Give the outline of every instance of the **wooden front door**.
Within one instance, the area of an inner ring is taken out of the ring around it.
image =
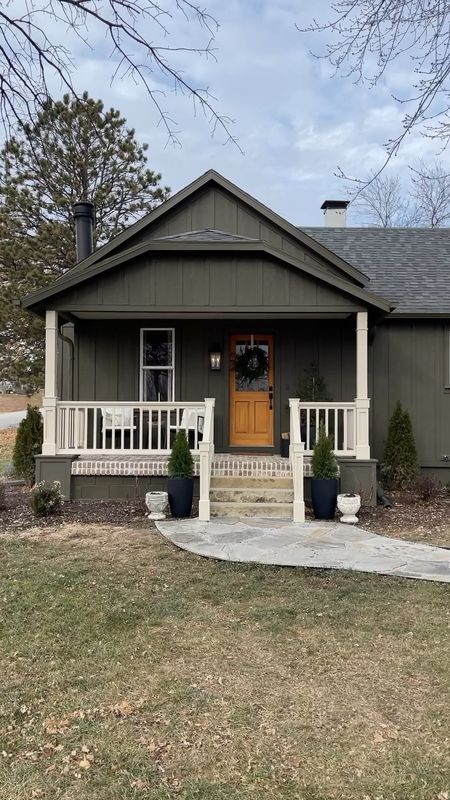
[[[235,335],[230,336],[230,396],[229,400],[230,416],[230,446],[273,446],[273,339],[272,335],[251,334]]]

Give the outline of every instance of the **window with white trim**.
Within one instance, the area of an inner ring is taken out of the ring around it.
[[[173,328],[142,328],[141,333],[140,358],[140,397],[143,402],[161,402],[174,401],[174,391],[175,369],[174,365],[175,355],[175,332]]]

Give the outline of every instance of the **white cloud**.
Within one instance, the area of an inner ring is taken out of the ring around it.
[[[243,157],[231,143],[223,147],[224,136],[220,131],[211,139],[209,122],[198,109],[195,117],[190,99],[175,93],[155,72],[155,85],[167,94],[158,96],[162,106],[176,122],[183,148],[167,147],[167,135],[159,121],[158,113],[142,86],[137,86],[129,79],[110,83],[112,68],[108,47],[96,31],[96,52],[86,52],[78,43],[76,81],[78,87],[120,109],[139,138],[148,142],[151,167],[162,172],[164,181],[176,191],[211,166],[292,221],[307,224],[321,224],[320,204],[326,196],[343,194],[343,190],[334,174],[338,165],[351,175],[361,175],[381,164],[384,157],[382,144],[401,130],[403,110],[392,98],[393,89],[398,95],[405,87],[410,73],[400,65],[391,88],[385,82],[371,90],[338,77],[331,79],[328,64],[311,56],[308,49],[319,49],[320,42],[296,30],[295,23],[305,24],[312,15],[311,6],[294,0],[208,0],[207,9],[220,20],[220,28],[215,41],[217,61],[192,54],[178,57],[189,79],[200,86],[209,86],[216,98],[218,112],[236,119],[232,129],[245,153]],[[406,172],[408,163],[437,151],[437,146],[414,132],[409,136],[391,168],[401,173]],[[174,17],[168,44],[188,42],[193,46],[207,40],[207,35],[179,15]],[[324,0],[316,0],[313,14],[318,15],[330,5]]]

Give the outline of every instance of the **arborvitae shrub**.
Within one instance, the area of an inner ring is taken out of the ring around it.
[[[41,453],[42,449],[43,435],[43,427],[42,416],[37,408],[28,405],[26,417],[21,422],[18,429],[13,454],[13,464],[16,475],[24,479],[31,485],[34,483],[35,469],[35,465],[34,456]]]
[[[168,464],[168,476],[171,478],[193,478],[193,461],[185,429],[180,429],[177,433],[173,443],[171,453]]]
[[[380,470],[383,486],[389,489],[400,489],[409,488],[413,482],[418,470],[417,455],[411,420],[408,412],[402,408],[400,402],[398,402],[389,422],[386,444]]]
[[[325,428],[322,422],[319,427],[319,435],[313,451],[312,462],[312,470],[314,478],[321,479],[325,479],[336,478],[338,474],[338,465],[333,450],[332,438],[326,435]]]

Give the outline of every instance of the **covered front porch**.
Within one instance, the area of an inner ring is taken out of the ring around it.
[[[87,477],[152,479],[164,476],[173,439],[179,429],[186,429],[199,483],[199,510],[201,518],[209,519],[211,477],[282,477],[292,481],[293,496],[292,513],[296,520],[304,517],[304,476],[309,477],[311,456],[321,423],[332,438],[343,476],[351,463],[365,469],[370,460],[368,376],[368,311],[305,319],[252,321],[235,320],[158,320],[158,327],[150,327],[147,322],[124,319],[77,319],[68,324],[66,316],[54,310],[46,310],[46,378],[44,403],[44,442],[38,477],[49,475],[49,463],[65,463],[64,471],[79,483]],[[235,368],[235,353],[256,341],[267,350],[267,370],[253,387],[238,381]],[[302,368],[316,359],[334,399],[329,401],[306,400],[294,395]],[[288,443],[286,458],[280,455],[283,441]]]

